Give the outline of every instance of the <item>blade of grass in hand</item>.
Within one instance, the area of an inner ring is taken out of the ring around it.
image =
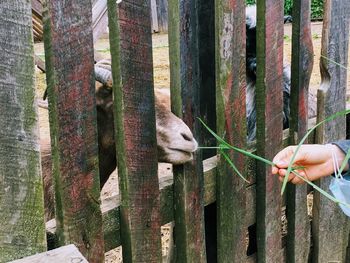
[[[296,175],[298,178],[302,179],[302,180],[310,185],[315,189],[325,196],[326,198],[330,199],[330,200],[335,202],[335,203],[344,205],[350,208],[350,205],[339,200],[334,197],[319,187],[315,184],[308,180],[304,177],[302,176],[298,173],[294,171],[291,172]]]
[[[330,116],[324,120],[320,122],[310,129],[301,140],[298,145],[289,163],[288,167],[287,172],[283,181],[281,192],[281,194],[282,196],[284,192],[287,184],[289,175],[292,170],[292,166],[297,153],[301,146],[305,141],[308,136],[319,126],[324,123],[332,120],[340,116],[350,113],[350,110],[343,110],[345,111],[338,112]]]

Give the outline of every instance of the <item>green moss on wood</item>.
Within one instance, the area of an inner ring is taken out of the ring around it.
[[[37,112],[35,107],[34,70],[33,42],[32,37],[31,4],[27,1],[16,1],[8,5],[4,4],[0,5],[0,12],[2,16],[2,22],[0,26],[0,39],[7,39],[0,43],[2,49],[8,52],[0,52],[0,72],[3,72],[0,76],[0,121],[3,125],[0,135],[0,216],[2,222],[0,226],[0,262],[5,262],[46,250],[46,238],[44,224],[43,199],[43,192],[40,171],[40,158],[38,140],[38,123]]]

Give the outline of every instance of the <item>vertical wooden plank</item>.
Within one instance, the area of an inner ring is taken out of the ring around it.
[[[31,2],[22,0],[8,1],[0,1],[0,57],[1,61],[0,66],[0,149],[0,216],[1,220],[0,231],[0,262],[5,262],[46,250],[46,239],[44,222],[43,195],[40,164],[38,119],[35,99],[34,66],[34,53],[32,29]]]
[[[157,149],[155,123],[153,80],[152,44],[151,31],[150,1],[125,0],[120,3],[116,12],[115,0],[108,0],[109,13],[110,41],[112,56],[112,69],[114,86],[115,118],[118,170],[120,180],[121,202],[121,232],[123,251],[123,262],[161,262],[160,219],[160,199],[158,179]]]
[[[173,112],[182,118],[192,131],[197,140],[199,136],[199,123],[196,119],[199,115],[199,72],[198,49],[198,4],[197,0],[184,1],[170,0],[169,5],[169,41],[172,105]],[[203,183],[204,185],[201,153],[196,153],[192,162],[184,165],[174,167],[174,191],[175,225],[175,236],[176,258],[178,262],[205,262],[206,258],[204,238],[204,216]]]
[[[168,0],[156,0],[157,9],[157,13],[158,23],[159,32],[164,32],[164,33],[168,31]]]
[[[107,0],[97,0],[93,2],[92,13],[92,20],[93,36],[93,40],[95,44],[97,41],[103,33],[107,31],[108,22],[107,7]]]
[[[42,17],[42,5],[41,1],[37,0],[31,0],[32,10],[32,12],[36,14],[41,20]]]
[[[314,195],[313,224],[313,241],[314,247],[313,262],[319,262],[338,261],[345,262],[346,249],[348,244],[348,218],[343,214],[338,205],[321,196],[317,191]],[[348,60],[350,9],[350,2],[346,0],[336,0],[332,1],[326,0],[324,7],[324,19],[323,26],[321,55],[347,67]],[[320,66],[321,74],[321,86],[318,92],[318,122],[329,116],[345,109],[347,74],[347,70],[324,58],[321,58]],[[345,117],[343,117],[327,123],[317,130],[316,139],[316,143],[326,143],[345,138],[346,132],[345,121]],[[323,190],[328,190],[331,177],[320,180],[319,184]]]
[[[309,0],[298,0],[293,2],[293,21],[292,44],[291,100],[290,105],[290,130],[289,144],[298,144],[307,131],[308,126],[308,92],[310,79],[313,66],[313,48],[311,36],[311,25],[310,18],[311,8]],[[297,186],[289,184],[287,188],[287,219],[288,223],[287,244],[287,262],[298,262],[302,263],[307,262],[310,250],[310,225],[307,210],[307,184]]]
[[[216,43],[216,69],[217,79],[216,83],[217,89],[216,93],[217,97],[217,124],[218,134],[225,134],[225,140],[231,144],[241,148],[245,149],[247,144],[245,89],[246,85],[245,68],[245,53],[246,35],[245,26],[246,22],[245,15],[245,1],[241,0],[229,1],[217,1],[216,8],[216,30],[217,34]],[[246,258],[246,239],[245,218],[246,194],[245,187],[246,183],[236,174],[232,170],[232,169],[221,155],[218,168],[217,185],[217,196],[218,262],[245,262]],[[246,158],[242,155],[232,151],[227,153],[240,171],[245,173],[246,169]]]
[[[275,0],[257,1],[257,78],[256,93],[257,115],[257,154],[272,161],[274,155],[281,148],[282,138],[282,84],[283,62],[283,1]],[[257,195],[256,199],[257,215],[257,244],[258,248],[257,257],[258,262],[282,262],[281,243],[281,206],[280,183],[277,177],[271,175],[271,168],[258,161],[256,178],[257,186]]]
[[[102,218],[100,208],[100,192],[98,166],[98,158],[95,93],[93,46],[93,40],[91,22],[91,0],[82,0],[71,2],[63,0],[54,1],[47,1],[44,7],[44,38],[47,73],[47,81],[49,101],[49,112],[54,180],[55,184],[56,216],[60,245],[74,243],[79,249],[89,262],[103,262],[104,256],[104,248],[102,228]]]
[[[152,28],[152,32],[159,32],[158,21],[157,7],[156,0],[151,0],[151,16],[152,20],[150,21],[152,21],[151,26]]]

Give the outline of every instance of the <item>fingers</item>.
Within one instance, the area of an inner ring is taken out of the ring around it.
[[[290,160],[294,153],[296,147],[294,146],[288,146],[278,153],[276,155],[273,160],[273,163],[279,168],[284,168],[288,167],[288,162],[289,164]]]
[[[306,175],[304,171],[297,171],[299,175],[300,176],[296,176],[294,173],[290,173],[288,177],[288,182],[295,184],[303,184],[304,182],[304,180],[299,177],[303,177],[306,178]],[[274,173],[279,175],[279,179],[282,183],[283,182],[285,177],[287,173],[287,170],[285,169],[279,169],[277,173]]]

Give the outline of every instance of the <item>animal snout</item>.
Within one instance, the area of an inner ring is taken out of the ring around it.
[[[182,136],[184,140],[188,141],[192,141],[193,140],[193,136],[192,133],[186,133],[182,132],[181,135]]]
[[[181,150],[189,152],[193,152],[197,150],[198,144],[196,140],[195,140],[191,131],[186,126],[180,133],[181,139],[183,139],[183,142],[179,144],[182,145]]]

